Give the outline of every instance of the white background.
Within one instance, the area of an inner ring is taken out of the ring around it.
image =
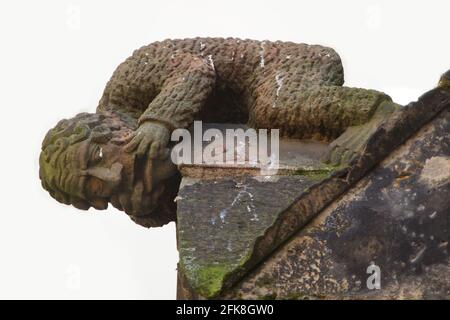
[[[449,1],[355,1],[317,0],[308,2],[275,0],[269,1],[211,1],[80,1],[55,0],[51,1],[2,1],[0,5],[0,103],[2,115],[0,130],[2,140],[0,161],[2,172],[0,179],[0,298],[122,298],[175,299],[177,254],[174,223],[162,228],[148,230],[132,223],[126,215],[113,209],[103,212],[92,210],[87,213],[59,204],[41,189],[38,177],[38,158],[41,142],[46,132],[60,119],[70,117],[81,111],[94,111],[103,88],[115,67],[135,49],[151,42],[168,38],[203,36],[230,36],[263,40],[285,40],[331,46],[339,52],[344,62],[347,85],[377,89],[387,92],[399,103],[407,103],[435,85],[441,73],[450,68]]]

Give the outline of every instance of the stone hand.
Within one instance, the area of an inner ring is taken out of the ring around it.
[[[170,130],[163,125],[158,123],[152,122],[145,122],[140,125],[138,129],[133,133],[129,139],[129,141],[125,147],[126,152],[132,152],[136,151],[137,156],[141,157],[147,154],[150,159],[163,159],[167,157],[168,153],[167,146],[169,142],[170,136]]]
[[[382,102],[375,112],[370,121],[362,125],[348,127],[345,132],[330,144],[329,150],[323,159],[323,161],[332,165],[343,165],[348,164],[357,157],[361,155],[369,139],[372,135],[379,127],[383,122],[386,119],[396,110],[401,107],[400,106],[390,101]]]

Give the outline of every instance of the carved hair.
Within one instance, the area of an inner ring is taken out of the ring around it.
[[[86,169],[86,163],[82,160],[86,153],[81,150],[75,150],[78,152],[69,154],[68,150],[69,146],[74,145],[89,138],[93,142],[104,143],[109,140],[113,143],[119,144],[123,144],[127,135],[136,127],[136,121],[128,117],[121,115],[108,112],[96,113],[98,114],[86,113],[81,113],[70,119],[61,120],[55,127],[48,132],[42,144],[42,149],[39,161],[40,165],[40,177],[43,188],[49,192],[53,198],[62,203],[67,204],[71,204],[80,209],[88,209],[89,206],[83,193],[84,188],[85,176],[81,173]]]

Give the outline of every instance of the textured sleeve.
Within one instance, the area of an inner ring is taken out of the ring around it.
[[[139,124],[148,121],[157,121],[163,123],[172,130],[179,128],[187,128],[193,121],[194,117],[205,103],[213,89],[215,84],[215,75],[214,66],[205,59],[188,54],[186,54],[174,68],[170,75],[164,83],[160,92],[150,104],[139,119]]]

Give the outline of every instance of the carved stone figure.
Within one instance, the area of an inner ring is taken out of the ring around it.
[[[282,136],[331,142],[329,153],[324,160],[333,164],[348,163],[361,151],[370,135],[384,118],[398,107],[387,95],[377,91],[345,87],[342,63],[337,53],[332,49],[320,46],[293,43],[213,38],[197,38],[156,42],[138,49],[115,70],[105,89],[95,114],[82,113],[71,119],[60,121],[44,138],[40,160],[40,177],[44,188],[58,201],[82,209],[106,209],[109,203],[128,214],[135,222],[148,227],[162,225],[175,219],[175,199],[180,179],[177,169],[168,156],[171,145],[170,136],[173,129],[189,127],[195,119],[211,122],[230,122],[245,123],[254,128],[278,128]]]

